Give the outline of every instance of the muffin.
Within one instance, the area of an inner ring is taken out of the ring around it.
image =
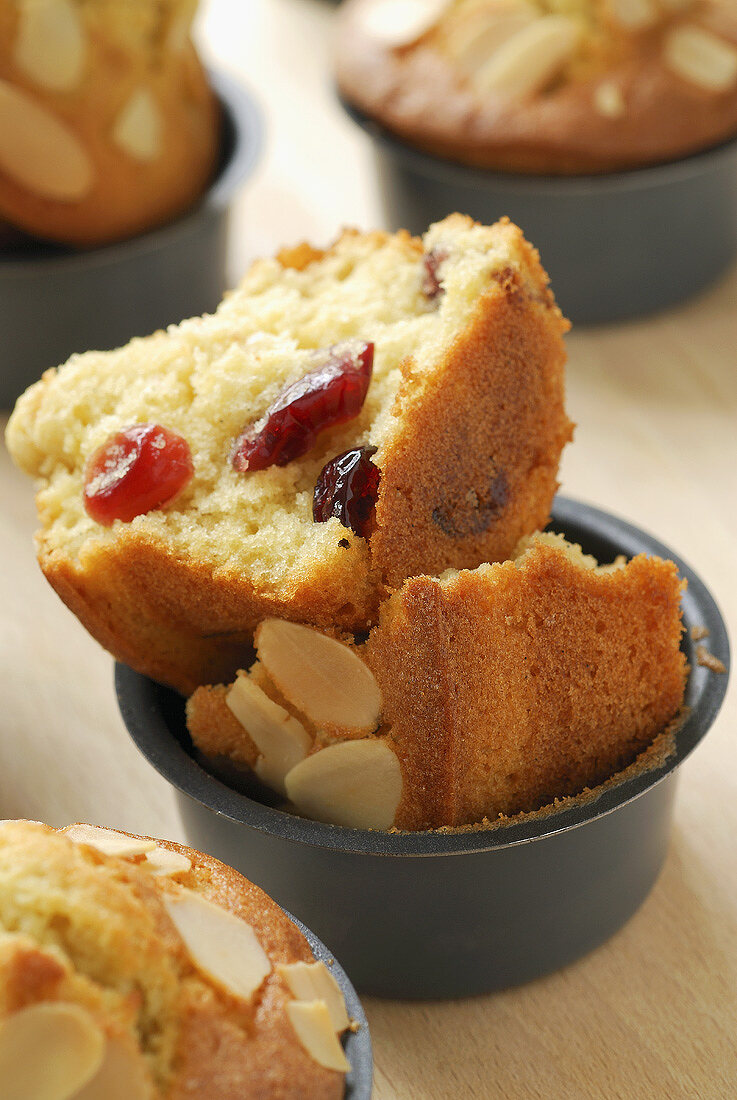
[[[347,1063],[338,1037],[350,1024],[338,985],[324,964],[315,962],[302,934],[264,893],[221,862],[188,848],[80,824],[58,832],[38,823],[5,822],[0,829],[0,1072],[4,1100],[27,1100],[38,1095],[51,1100],[170,1100],[194,1096],[226,1100],[342,1097]]]
[[[192,205],[203,192],[215,168],[219,139],[219,108],[189,36],[196,5],[192,0],[141,0],[125,4],[109,0],[0,0],[0,216],[12,225],[38,237],[77,246],[97,245],[134,235],[175,217]]]
[[[16,463],[39,480],[39,560],[47,579],[92,634],[123,662],[187,694],[200,684],[227,681],[248,661],[253,632],[262,619],[273,616],[339,632],[364,631],[377,621],[381,600],[408,577],[506,559],[520,538],[547,523],[562,448],[572,433],[564,408],[564,323],[534,250],[506,220],[487,228],[455,214],[432,227],[421,241],[405,234],[347,232],[326,252],[303,245],[257,264],[213,316],[194,319],[113,352],[79,355],[26,391],[9,422],[6,440]]]
[[[393,133],[422,150],[470,165],[506,171],[551,175],[612,172],[672,160],[715,145],[737,133],[737,15],[732,5],[719,0],[347,0],[340,11],[336,58],[338,85],[345,99]]]
[[[256,631],[257,662],[231,686],[200,687],[187,702],[187,724],[195,747],[218,766],[224,759],[251,770],[302,815],[351,827],[415,829],[460,826],[534,810],[597,785],[633,763],[676,718],[683,700],[686,668],[681,646],[681,584],[674,563],[643,555],[603,566],[558,535],[537,533],[521,542],[513,561],[410,579],[381,606],[379,621],[364,644],[349,646],[299,626],[270,619]]]

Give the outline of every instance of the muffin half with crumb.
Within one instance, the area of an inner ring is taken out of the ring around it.
[[[516,227],[505,221],[487,228],[455,214],[430,228],[424,238],[348,231],[325,253],[304,245],[257,264],[212,317],[196,318],[113,352],[78,355],[25,392],[10,421],[6,440],[16,463],[39,480],[39,560],[46,577],[91,633],[121,661],[182,691],[230,677],[244,663],[257,624],[269,615],[336,631],[365,631],[376,621],[382,597],[409,577],[506,558],[522,536],[546,524],[555,490],[559,456],[572,431],[564,409],[564,323],[536,253]]]
[[[324,963],[315,961],[303,935],[265,894],[220,861],[181,846],[80,824],[58,832],[38,823],[15,821],[0,826],[0,1076],[3,1100],[180,1100],[197,1095],[212,1100],[299,1100],[338,1100],[343,1094],[348,1065],[339,1038],[350,1025],[340,987]]]

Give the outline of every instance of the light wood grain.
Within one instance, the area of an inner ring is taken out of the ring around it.
[[[711,735],[683,768],[671,851],[664,872],[644,907],[612,942],[563,972],[520,989],[457,1003],[415,1005],[368,1001],[376,1057],[376,1100],[730,1100],[737,1095],[737,688],[733,687]],[[569,407],[579,426],[562,466],[564,492],[615,511],[659,535],[697,568],[716,596],[729,622],[737,623],[737,312],[737,269],[698,300],[645,321],[573,333],[569,340]],[[0,453],[0,514],[3,698],[0,713],[0,812],[57,823],[83,819],[180,839],[183,835],[170,791],[127,741],[113,698],[111,663],[47,588],[34,563],[32,487]],[[268,147],[254,179],[237,205],[231,261],[234,275],[254,256],[303,237],[325,243],[344,224],[375,225],[381,220],[368,145],[335,105],[327,73],[332,5],[312,0],[212,0],[202,26],[211,59],[246,78],[264,102],[269,130]]]

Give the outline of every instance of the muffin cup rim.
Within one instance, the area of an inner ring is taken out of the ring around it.
[[[682,600],[686,645],[690,644],[689,630],[696,625],[708,628],[708,649],[728,670],[723,675],[691,663],[686,689],[686,714],[673,735],[673,747],[665,759],[607,787],[585,801],[486,828],[469,827],[462,831],[384,832],[349,828],[310,820],[261,804],[230,788],[203,769],[182,747],[166,722],[159,700],[166,689],[120,663],[115,666],[115,687],[121,715],[134,743],[155,769],[179,791],[219,815],[283,840],[344,852],[383,857],[449,856],[507,848],[566,832],[618,810],[651,789],[678,767],[708,732],[722,704],[728,684],[730,651],[726,626],[714,598],[695,571],[665,545],[646,532],[611,513],[559,495],[554,500],[552,526],[567,535],[566,525],[579,523],[591,528],[591,535],[615,542],[628,557],[642,552],[673,560],[688,584]]]
[[[190,224],[214,213],[220,214],[226,210],[235,193],[256,167],[264,146],[264,115],[258,101],[245,83],[218,70],[208,70],[208,76],[222,110],[228,114],[233,125],[234,143],[229,156],[197,200],[176,217],[141,233],[95,247],[77,248],[39,257],[0,256],[0,279],[28,275],[36,276],[40,271],[62,274],[70,270],[90,269],[133,258],[166,247],[168,238],[177,237],[186,232]]]
[[[500,189],[571,196],[598,191],[602,194],[614,192],[644,190],[680,179],[699,175],[716,160],[737,152],[737,134],[718,143],[674,159],[611,172],[553,175],[506,172],[497,169],[481,167],[438,155],[413,145],[353,104],[336,88],[337,100],[350,118],[373,140],[416,170],[434,177],[487,189],[493,186]]]

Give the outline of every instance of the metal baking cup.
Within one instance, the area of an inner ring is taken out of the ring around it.
[[[240,84],[217,73],[210,76],[222,108],[222,144],[219,168],[213,182],[195,207],[174,221],[159,228],[112,245],[77,252],[28,238],[20,251],[0,253],[0,408],[11,408],[18,396],[48,368],[63,362],[74,352],[111,349],[187,317],[215,310],[226,288],[226,251],[229,207],[236,190],[255,166],[262,143],[261,115],[253,98]]]
[[[711,727],[725,693],[728,677],[698,665],[691,629],[708,629],[707,648],[728,667],[729,646],[724,622],[710,594],[693,570],[653,537],[621,520],[584,504],[557,497],[550,526],[604,562],[642,552],[673,559],[689,585],[683,597],[684,635],[682,645],[690,666],[685,699],[687,711],[667,759],[602,789],[596,797],[491,828],[454,832],[392,833],[350,829],[307,820],[264,805],[225,786],[193,761],[182,697],[123,666],[116,667],[116,687],[122,716],[135,743],[156,769],[175,787],[189,843],[234,866],[301,918],[334,948],[360,992],[396,998],[442,998],[482,993],[530,980],[569,963],[605,941],[625,923],[647,896],[661,869],[667,850],[678,767]]]
[[[338,983],[344,998],[348,1015],[353,1023],[353,1029],[346,1032],[343,1040],[344,1052],[352,1068],[346,1076],[344,1100],[370,1100],[373,1080],[373,1064],[372,1047],[368,1023],[362,1006],[357,994],[345,972],[329,950],[313,932],[291,914],[287,912],[287,916],[299,929],[307,940],[316,960],[324,962]]]
[[[414,149],[343,100],[346,111],[373,140],[381,194],[389,229],[406,228],[418,236],[432,223],[457,210],[487,225],[506,214],[538,248],[562,312],[578,324],[608,322],[653,312],[694,295],[721,275],[737,255],[737,140],[666,164],[622,172],[589,176],[551,177],[509,174],[465,166]]]

